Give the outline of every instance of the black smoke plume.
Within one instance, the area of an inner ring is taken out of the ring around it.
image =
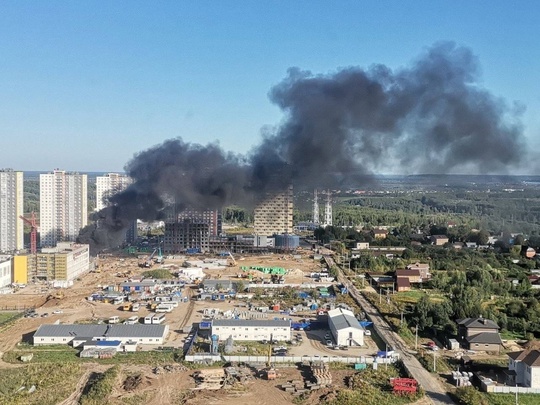
[[[110,198],[111,206],[97,214],[100,219],[97,226],[90,226],[81,232],[80,241],[92,244],[94,250],[120,243],[126,224],[135,219],[150,220],[162,219],[165,206],[172,201],[179,207],[219,208],[229,204],[251,204],[267,191],[282,188],[292,183],[296,189],[342,185],[358,185],[371,173],[378,171],[400,173],[490,173],[504,171],[510,166],[519,162],[524,152],[524,142],[518,113],[480,86],[477,60],[469,49],[446,42],[434,45],[408,67],[394,71],[383,65],[375,65],[367,69],[349,67],[332,74],[317,75],[294,68],[289,69],[287,77],[270,91],[270,99],[282,109],[285,115],[284,121],[276,130],[264,132],[260,144],[246,156],[224,152],[216,143],[205,146],[187,143],[180,139],[172,139],[138,154],[126,165],[126,172],[135,182],[126,189]]]

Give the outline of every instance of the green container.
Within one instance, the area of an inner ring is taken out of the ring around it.
[[[367,368],[367,364],[363,363],[355,363],[354,368],[356,370],[365,370]]]

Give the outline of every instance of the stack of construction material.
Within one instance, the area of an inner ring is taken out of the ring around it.
[[[315,379],[315,385],[318,386],[317,388],[329,386],[332,384],[332,377],[327,363],[321,362],[313,362],[311,365],[311,371]],[[310,389],[316,389],[315,387]]]
[[[281,385],[281,388],[286,392],[292,393],[294,395],[300,395],[306,392],[307,391],[304,387],[304,382],[300,380],[291,380],[286,383]]]
[[[197,385],[196,390],[206,389],[209,390],[216,390],[220,389],[224,386],[225,380],[225,371],[222,369],[208,369],[206,370],[201,370],[194,373],[193,376],[195,378]]]

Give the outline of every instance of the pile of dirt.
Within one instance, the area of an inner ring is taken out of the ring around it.
[[[141,384],[142,380],[142,375],[140,374],[136,374],[138,375],[131,375],[126,378],[123,383],[123,389],[127,391],[131,391],[135,389]]]
[[[339,390],[334,389],[332,390],[328,390],[323,393],[319,395],[318,402],[319,403],[324,403],[336,401],[338,397],[339,391]]]

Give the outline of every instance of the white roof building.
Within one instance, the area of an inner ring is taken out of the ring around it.
[[[231,337],[235,340],[242,341],[260,341],[264,340],[273,341],[287,341],[291,340],[291,320],[260,320],[252,319],[248,320],[238,319],[220,319],[212,321],[212,334],[219,335],[219,340],[223,341]]]
[[[353,312],[342,308],[338,308],[328,311],[328,317],[329,327],[337,345],[344,346],[364,346],[364,330],[360,325],[358,320],[354,316]]]
[[[76,348],[77,342],[80,344],[90,340],[99,341],[121,341],[122,343],[133,342],[141,344],[162,345],[167,337],[169,325],[117,324],[112,325],[106,324],[46,324],[40,326],[33,336],[33,345],[68,344],[73,341],[73,344]]]

